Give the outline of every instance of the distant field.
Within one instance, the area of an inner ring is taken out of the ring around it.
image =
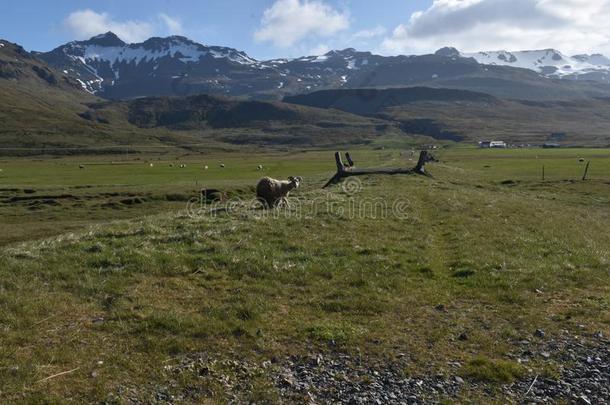
[[[463,148],[434,151],[440,162],[428,165],[430,176],[364,176],[349,184],[320,189],[335,170],[332,151],[239,155],[235,154],[193,155],[161,160],[140,157],[106,157],[0,161],[0,245],[0,402],[171,402],[167,398],[188,403],[217,402],[306,402],[307,396],[285,378],[284,369],[311,362],[311,356],[338,360],[348,356],[375,370],[396,369],[401,378],[421,379],[420,400],[438,400],[448,396],[460,402],[520,402],[533,380],[542,384],[566,378],[564,372],[586,353],[599,353],[610,330],[610,149],[484,150]],[[257,179],[263,175],[281,178],[296,174],[304,177],[304,186],[294,193],[290,210],[268,214],[248,205]],[[418,154],[407,150],[352,150],[357,167],[412,166]],[[187,212],[187,203],[203,186],[233,192],[242,202],[227,206],[196,206]],[[362,386],[380,382],[374,371],[357,377]],[[573,361],[565,361],[567,347],[584,348]],[[591,161],[587,182],[581,180],[586,162]],[[311,388],[313,395],[322,395],[325,384]],[[353,379],[335,370],[336,381]],[[554,401],[575,399],[554,393]]]
[[[35,159],[19,158],[0,159],[0,186],[6,187],[36,186],[42,188],[85,186],[106,186],[110,187],[127,186],[145,187],[152,186],[187,186],[202,183],[217,187],[227,183],[243,185],[260,177],[261,173],[256,168],[261,163],[264,167],[263,175],[279,176],[287,175],[296,171],[305,175],[331,174],[334,168],[333,151],[286,152],[242,154],[237,152],[193,155],[187,154],[176,157],[164,158],[132,155]],[[588,178],[603,179],[608,177],[610,149],[542,149],[538,148],[518,149],[493,149],[451,148],[431,152],[444,162],[456,167],[475,170],[477,175],[490,179],[499,179],[503,176],[515,176],[515,180],[539,180],[543,164],[549,179],[566,180],[582,178],[584,163],[578,161],[579,157],[592,162]],[[383,149],[379,150],[355,149],[354,153],[358,166],[407,166],[412,164],[410,150]],[[225,169],[219,166],[225,163]],[[187,167],[180,168],[181,163]]]
[[[0,160],[0,203],[0,208],[7,231],[0,235],[0,244],[30,239],[113,219],[122,219],[182,208],[189,199],[197,196],[202,188],[214,188],[230,191],[237,188],[246,193],[262,175],[285,179],[288,175],[299,175],[305,178],[304,189],[316,189],[333,174],[334,166],[332,151],[297,151],[262,154],[217,153],[205,155],[197,154],[167,157],[128,155],[34,159],[14,158]],[[582,178],[586,162],[580,162],[579,157],[591,162],[587,178],[595,180],[607,180],[610,172],[610,152],[606,149],[548,149],[484,150],[463,148],[439,150],[433,153],[441,159],[441,165],[451,166],[455,170],[464,169],[471,180],[491,182],[509,180],[516,182],[533,182],[533,187],[544,187],[540,182],[544,165],[546,182],[577,180]],[[409,149],[391,149],[377,150],[364,149],[352,151],[358,167],[392,166],[405,167],[414,165],[417,154]],[[143,203],[128,205],[119,201],[140,196]],[[6,200],[17,195],[30,198],[13,202]],[[257,171],[257,165],[263,165],[263,171]]]
[[[441,159],[445,158],[448,163],[464,169],[476,171],[474,176],[487,180],[499,180],[503,177],[519,181],[533,181],[542,180],[542,167],[545,167],[545,179],[558,181],[565,180],[581,180],[587,162],[591,162],[588,173],[587,179],[607,180],[610,176],[610,149],[553,149],[525,148],[523,149],[494,149],[490,150],[472,149],[453,149],[438,153]],[[584,161],[580,161],[581,157]]]

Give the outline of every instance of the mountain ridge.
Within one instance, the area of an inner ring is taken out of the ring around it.
[[[374,88],[414,86],[445,87],[485,92],[501,97],[532,99],[547,99],[610,95],[610,59],[607,66],[598,64],[607,59],[601,55],[577,55],[570,59],[572,70],[567,68],[568,58],[555,50],[525,51],[520,53],[496,52],[462,53],[453,48],[443,48],[434,54],[385,56],[350,48],[330,51],[323,55],[275,59],[259,61],[234,48],[203,45],[182,36],[154,37],[140,43],[127,44],[111,31],[84,41],[72,41],[49,52],[35,53],[37,57],[77,79],[85,90],[108,99],[123,99],[146,96],[187,95],[203,93],[273,100],[286,96],[333,88]]]
[[[550,49],[517,51],[511,52],[502,50],[471,53],[459,53],[460,56],[474,58],[479,64],[510,66],[532,70],[552,78],[563,78],[577,80],[594,80],[606,83],[610,82],[610,59],[600,54],[567,56],[556,49]]]

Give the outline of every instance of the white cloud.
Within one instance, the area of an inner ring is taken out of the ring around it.
[[[118,21],[112,19],[110,15],[106,13],[98,13],[90,9],[86,9],[73,12],[64,20],[64,26],[78,39],[87,39],[93,36],[109,31],[113,32],[126,42],[137,42],[142,41],[150,37],[155,31],[153,25],[147,22],[134,20]]]
[[[258,42],[270,42],[279,47],[289,47],[303,39],[311,36],[322,37],[330,36],[349,27],[349,18],[347,14],[338,11],[321,1],[307,0],[276,0],[272,6],[264,11],[261,23],[261,28],[253,35]]]
[[[180,20],[163,13],[158,13],[158,20],[154,20],[153,22],[133,20],[118,21],[105,12],[99,13],[90,9],[85,9],[72,12],[63,22],[65,28],[77,39],[87,39],[96,35],[111,31],[122,39],[127,42],[141,42],[160,32],[172,34],[183,34],[184,30]]]
[[[177,18],[171,17],[164,13],[159,13],[159,18],[163,23],[165,25],[168,32],[173,35],[178,35],[183,34],[184,30],[181,21]]]
[[[309,50],[308,55],[322,55],[327,53],[332,49],[326,44],[322,43]]]
[[[374,28],[358,31],[352,35],[352,39],[361,40],[371,39],[385,35],[387,32],[386,28],[382,26],[378,26]]]
[[[497,50],[502,49],[511,50],[555,48],[567,53],[610,51],[610,0],[434,0],[430,8],[412,14],[407,22],[396,27],[391,34],[385,38],[382,44],[382,50],[387,53],[413,53],[430,52],[444,46],[453,46],[463,51]]]

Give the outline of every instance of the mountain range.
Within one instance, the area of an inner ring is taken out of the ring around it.
[[[235,49],[200,45],[182,37],[152,38],[141,44],[127,44],[109,32],[86,41],[72,42],[47,53],[28,52],[19,45],[0,39],[0,154],[51,154],[114,153],[118,150],[150,151],[230,149],[243,145],[280,148],[295,147],[328,147],[332,145],[410,145],[440,141],[471,142],[492,138],[517,143],[561,142],[576,145],[610,145],[610,85],[603,82],[603,56],[576,57],[583,75],[591,75],[589,64],[599,66],[600,81],[578,78],[547,69],[553,60],[565,72],[568,68],[559,59],[568,57],[543,51],[536,60],[528,53],[465,56],[452,48],[444,48],[431,55],[386,57],[348,49],[319,56],[258,61]],[[509,66],[524,63],[531,61],[529,68]],[[478,63],[476,58],[488,58],[489,64]]]
[[[141,43],[128,44],[109,31],[85,41],[74,41],[47,52],[34,52],[36,56],[76,80],[89,92],[108,99],[125,99],[145,96],[190,95],[202,93],[273,100],[286,96],[333,88],[378,88],[416,86],[442,87],[480,91],[500,97],[539,100],[566,99],[610,94],[610,60],[601,55],[580,55],[568,57],[555,50],[512,52],[483,52],[471,54],[461,53],[453,48],[444,48],[431,55],[399,56],[384,56],[348,49],[331,51],[323,55],[259,61],[238,50],[226,47],[202,45],[182,36],[149,39]]]

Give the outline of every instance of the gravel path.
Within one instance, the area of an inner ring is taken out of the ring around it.
[[[549,363],[559,370],[559,378],[551,378],[533,374],[511,384],[494,386],[460,377],[460,362],[448,362],[453,375],[417,376],[404,376],[404,363],[399,356],[395,362],[383,363],[335,352],[314,354],[304,357],[293,357],[273,362],[264,360],[260,364],[242,360],[215,359],[210,354],[195,354],[183,357],[163,369],[168,381],[165,386],[124,388],[110,399],[131,403],[163,403],[196,402],[215,393],[224,392],[227,403],[247,403],[255,380],[266,382],[267,387],[279,394],[278,401],[285,403],[326,404],[404,404],[437,403],[446,400],[467,398],[468,393],[476,392],[480,396],[512,403],[552,403],[563,402],[587,404],[610,404],[610,341],[599,334],[586,338],[571,336],[567,333],[552,339],[538,336],[535,342],[523,340],[515,343],[515,350],[506,356],[524,365],[535,360]],[[177,383],[186,374],[197,377],[200,382],[186,388]]]

